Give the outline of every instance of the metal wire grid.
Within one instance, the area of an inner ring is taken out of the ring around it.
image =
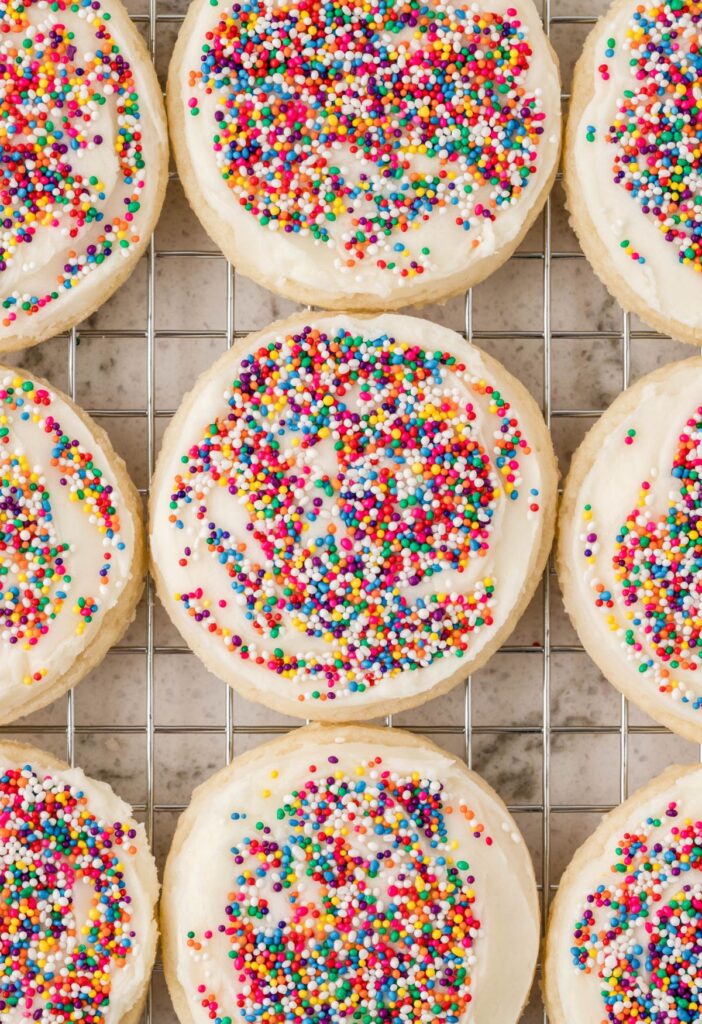
[[[551,744],[557,735],[609,735],[618,736],[618,796],[622,801],[628,794],[630,737],[643,734],[665,735],[668,731],[657,725],[630,725],[628,702],[621,697],[618,720],[604,725],[559,725],[551,722],[552,700],[551,681],[552,655],[583,652],[578,644],[555,644],[551,638],[551,597],[553,570],[551,564],[543,577],[541,594],[542,636],[538,645],[506,644],[501,651],[519,657],[541,657],[541,723],[529,725],[476,725],[473,720],[473,679],[469,676],[464,683],[461,724],[404,727],[429,735],[462,737],[465,760],[472,767],[475,736],[533,736],[541,739],[542,764],[539,802],[509,805],[512,813],[541,815],[542,856],[540,886],[544,921],[555,886],[551,874],[553,816],[559,814],[601,814],[612,808],[610,803],[553,803],[552,794]],[[225,736],[225,763],[232,761],[237,737],[287,732],[288,726],[237,724],[233,692],[226,687],[224,725],[169,725],[156,722],[154,656],[190,654],[184,645],[157,645],[155,630],[155,591],[150,578],[146,585],[146,630],[143,644],[121,643],[112,651],[144,657],[145,726],[78,723],[73,692],[68,695],[65,725],[20,724],[0,728],[0,734],[27,735],[65,735],[66,757],[74,765],[77,735],[138,734],[146,739],[145,800],[133,806],[144,818],[149,835],[154,839],[155,812],[179,812],[185,805],[155,802],[155,740],[157,735]],[[548,426],[561,419],[595,419],[604,409],[555,408],[552,398],[552,345],[555,339],[620,341],[622,389],[629,385],[632,341],[658,337],[652,331],[633,331],[628,314],[622,314],[620,330],[554,330],[551,321],[552,267],[560,260],[583,260],[581,253],[555,250],[552,245],[552,211],[550,198],[544,211],[541,249],[518,252],[512,259],[518,264],[535,260],[541,267],[543,321],[539,330],[486,331],[473,328],[473,292],[465,295],[465,337],[479,343],[509,340],[539,343],[542,347],[543,412]],[[103,419],[141,419],[145,427],[147,473],[150,480],[155,462],[157,420],[170,418],[175,410],[156,406],[156,343],[161,338],[224,340],[228,348],[248,331],[235,329],[235,272],[228,263],[226,274],[226,320],[224,330],[156,330],[156,261],[175,259],[224,259],[220,254],[198,249],[160,250],[152,239],[147,255],[147,287],[146,320],[143,330],[80,329],[80,338],[143,338],[147,348],[146,406],[133,408],[88,408],[89,413]],[[150,52],[155,60],[159,26],[179,24],[185,15],[159,11],[159,0],[148,0],[148,13],[134,15],[134,21],[145,26]],[[548,35],[555,25],[573,26],[594,24],[595,17],[552,14],[552,0],[543,0],[543,23]],[[78,349],[76,328],[68,334],[68,389],[72,398],[76,396]],[[144,1018],[145,1024],[170,1024],[176,1020],[172,1010],[155,1013],[151,990]],[[547,1020],[537,997],[528,1014],[528,1021]],[[155,977],[162,969],[157,962]]]

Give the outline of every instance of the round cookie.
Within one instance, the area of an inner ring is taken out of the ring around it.
[[[158,931],[155,915],[159,887],[156,870],[143,825],[134,821],[132,810],[107,786],[34,747],[7,742],[0,743],[0,871],[4,893],[0,906],[0,949],[4,961],[0,980],[0,1016],[4,1024],[16,1024],[28,1020],[41,1024],[139,1024],[155,956]]]
[[[366,718],[410,707],[447,691],[487,659],[509,635],[537,585],[552,539],[557,477],[551,441],[538,408],[526,390],[501,365],[455,333],[426,321],[394,315],[376,317],[303,313],[243,340],[199,379],[167,429],[151,489],[150,530],[152,569],[163,604],[187,643],[214,673],[244,694],[286,714],[320,720]]]
[[[94,312],[128,277],[151,237],[164,198],[168,168],[167,132],[161,91],[147,49],[120,0],[7,0],[0,12],[0,139],[2,166],[0,173],[0,352],[25,348],[70,328]]]
[[[308,1017],[318,1024],[343,1024],[349,1020],[432,1024],[515,1024],[528,997],[539,947],[539,907],[530,854],[500,798],[460,760],[423,739],[400,731],[353,727],[310,726],[246,753],[197,789],[178,826],[166,867],[161,908],[164,970],[180,1024],[206,1024],[207,1020],[277,1024]]]
[[[575,70],[564,151],[564,181],[571,222],[583,250],[598,276],[620,304],[656,329],[687,343],[702,344],[702,207],[701,169],[702,113],[698,100],[702,79],[699,51],[699,3],[693,0],[639,4],[636,0],[617,0],[591,31]]]
[[[386,310],[448,297],[482,281],[511,255],[540,211],[555,177],[560,149],[560,87],[557,63],[532,0],[505,0],[463,6],[450,0],[431,0],[420,6],[410,0],[348,5],[311,0],[193,1],[181,30],[170,66],[167,101],[174,154],[186,194],[208,233],[238,270],[295,301],[333,309]]]
[[[563,876],[551,913],[546,944],[544,992],[551,1024],[602,1024],[609,1021],[627,1024],[673,1024],[698,1020],[702,983],[699,967],[702,944],[702,886],[698,875],[702,867],[702,769],[699,765],[673,766],[609,814],[578,851]]]
[[[659,369],[620,395],[590,431],[573,458],[559,515],[558,572],[567,611],[585,648],[605,676],[630,699],[659,722],[688,739],[702,743],[702,619],[699,595],[702,584],[702,543],[698,534],[702,497],[699,469],[702,457],[702,359],[697,357]]]
[[[68,398],[40,378],[18,369],[0,367],[0,651],[3,669],[0,679],[0,722],[7,722],[45,706],[80,681],[121,637],[134,616],[143,587],[146,559],[141,500],[121,458],[114,452],[107,434]]]

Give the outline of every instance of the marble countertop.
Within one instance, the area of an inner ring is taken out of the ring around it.
[[[564,613],[556,577],[549,574],[508,643],[519,651],[501,651],[465,685],[419,709],[396,716],[393,724],[429,729],[435,742],[466,756],[511,806],[533,854],[538,879],[554,887],[574,850],[595,826],[600,814],[574,810],[575,805],[612,805],[620,800],[621,699],[582,651]],[[124,642],[75,692],[75,759],[88,773],[107,779],[124,798],[153,813],[155,853],[162,868],[180,807],[188,802],[192,789],[226,761],[227,688],[181,647],[181,641],[156,602],[151,622],[146,597]],[[623,384],[623,315],[580,255],[564,211],[562,189],[557,182],[547,215],[542,215],[514,259],[473,292],[470,321],[474,340],[502,361],[552,412],[552,428],[562,474],[592,417],[581,413],[605,408]],[[225,348],[228,321],[238,333],[258,328],[294,310],[295,306],[232,274],[191,213],[178,181],[172,179],[156,235],[154,368],[155,452],[171,412],[197,375]],[[149,356],[146,331],[149,263],[145,257],[127,284],[77,332],[74,395],[85,408],[110,413],[99,417],[141,489],[147,488],[150,457],[148,448]],[[673,761],[697,761],[700,749],[665,732],[638,731],[653,724],[633,707],[628,714],[628,786],[635,789]],[[561,22],[564,17],[601,14],[602,0],[552,0],[550,11],[552,40],[561,60],[565,91],[589,25]],[[234,755],[247,750],[293,722],[235,695],[232,699]],[[692,354],[688,347],[648,335],[642,324],[631,321],[630,381],[666,362]],[[15,363],[46,376],[61,389],[70,390],[69,340],[62,337],[16,356]],[[66,756],[66,698],[20,723],[24,738]],[[459,330],[466,329],[466,302],[461,299],[411,311]],[[179,23],[167,19],[156,23],[156,51],[159,74],[164,78]],[[159,967],[153,982],[153,1024],[176,1022]],[[157,0],[158,15],[182,15],[187,0]],[[529,1024],[544,1020],[537,985],[525,1021]],[[146,0],[130,0],[131,13],[147,14]],[[552,258],[548,267],[543,255],[549,228]],[[153,751],[153,789],[149,800],[149,750]],[[152,698],[154,733],[147,730]],[[465,722],[473,727],[467,739],[459,725]],[[550,375],[543,368],[550,348]],[[171,255],[186,250],[200,255]]]

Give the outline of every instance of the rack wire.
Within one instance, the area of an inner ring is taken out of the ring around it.
[[[627,796],[633,767],[638,785],[654,774],[671,758],[690,761],[700,752],[644,718],[600,680],[564,623],[553,566],[549,566],[526,619],[531,624],[503,647],[488,666],[440,701],[434,711],[385,720],[430,736],[459,753],[501,789],[526,836],[535,860],[545,920],[559,874],[571,853],[596,823],[596,817]],[[138,722],[96,721],[94,712],[86,717],[73,693],[68,694],[64,710],[49,709],[0,732],[34,739],[63,753],[72,764],[82,760],[78,748],[82,741],[115,742],[117,751],[132,738],[143,742],[142,764],[126,773],[135,794],[134,809],[143,819],[162,863],[176,815],[185,807],[190,789],[199,781],[178,763],[179,751],[168,767],[185,775],[181,797],[162,800],[157,788],[166,773],[158,771],[158,742],[177,739],[183,750],[210,750],[217,739],[227,764],[238,750],[295,727],[264,709],[247,710],[229,688],[210,678],[208,684],[222,698],[217,716],[199,723],[185,710],[178,722],[169,721],[157,696],[164,683],[156,668],[157,659],[168,659],[167,683],[187,689],[192,655],[168,630],[162,639],[153,584],[148,580],[136,638],[130,636],[115,648],[93,676],[104,676],[123,657],[137,660],[138,672],[129,670],[128,701],[141,710]],[[526,382],[541,393],[544,416],[565,459],[583,431],[603,410],[597,402],[582,408],[557,402],[556,378],[577,373],[572,358],[564,372],[554,347],[610,344],[618,347],[617,366],[621,388],[629,386],[634,354],[641,348],[658,363],[689,353],[620,314],[620,323],[587,322],[571,329],[554,323],[552,308],[557,268],[577,260],[591,286],[595,286],[579,250],[555,245],[554,219],[561,211],[557,190],[546,206],[539,227],[511,260],[510,283],[517,285],[531,264],[539,270],[534,296],[541,301],[540,325],[489,330],[475,321],[480,289],[465,295],[462,328],[467,339],[503,355],[508,344],[528,357],[540,354],[539,378]],[[106,346],[118,340],[146,346],[146,402],[126,408],[83,402],[111,433],[124,419],[138,422],[145,455],[145,483],[152,477],[160,425],[173,414],[173,406],[157,404],[159,344],[175,339],[189,346],[215,341],[228,348],[255,325],[245,323],[238,307],[236,271],[226,264],[223,329],[163,329],[157,321],[160,269],[170,261],[224,260],[221,254],[202,248],[160,248],[158,228],[146,255],[146,301],[143,327],[123,329],[85,325],[67,335],[67,389],[75,399],[80,382],[80,342],[95,340]],[[184,16],[167,8],[168,0],[147,0],[147,10],[134,14],[155,59],[163,32],[173,35]],[[598,742],[616,746],[615,758],[602,768],[611,783],[603,800],[583,779],[579,769],[582,750]],[[562,694],[588,678],[596,701],[607,707],[604,721],[588,713],[561,714]],[[144,1018],[145,1024],[175,1024],[176,1017],[166,995],[161,967],[157,964]],[[517,772],[511,744],[523,742],[526,758],[536,766],[533,793],[505,792]],[[589,26],[596,19],[588,14],[555,14],[550,0],[543,0],[544,28]],[[526,710],[515,718],[509,697],[495,700],[488,711],[481,710],[485,696],[503,684],[492,676],[499,663],[499,675],[512,679],[511,701]],[[527,1024],[546,1021],[537,985],[525,1018]],[[107,777],[119,791],[124,781],[107,761],[92,770]],[[42,365],[43,346],[26,354],[25,366]],[[570,778],[560,754],[578,763]],[[125,301],[133,284],[128,283],[112,302]],[[170,216],[168,201],[161,224]],[[568,436],[558,440],[561,425]]]

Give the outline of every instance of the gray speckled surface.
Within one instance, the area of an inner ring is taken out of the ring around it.
[[[552,728],[619,726],[622,702],[584,653],[567,649],[577,641],[563,611],[554,576],[545,602],[543,585],[509,641],[532,652],[501,652],[473,678],[469,693],[462,687],[422,708],[396,716],[395,724],[433,728],[433,739],[458,753],[471,753],[473,764],[513,806],[533,855],[538,877],[548,862],[548,884],[555,885],[572,852],[597,823],[598,815],[571,809],[581,804],[613,804],[620,799],[620,734],[554,732],[544,741],[544,681],[551,683],[547,709]],[[551,205],[551,246],[557,255],[551,263],[551,310],[544,311],[544,217],[533,228],[521,249],[535,258],[513,261],[473,292],[473,327],[477,340],[523,380],[540,402],[544,402],[544,327],[550,313],[553,433],[563,473],[591,419],[557,415],[560,410],[601,409],[614,398],[622,382],[622,313],[581,257],[564,212],[561,185],[556,184]],[[156,447],[168,417],[197,372],[207,367],[225,347],[227,267],[190,210],[177,181],[172,181],[156,236],[155,373]],[[153,659],[155,851],[162,866],[180,806],[187,802],[193,787],[225,762],[225,686],[209,674],[193,655],[163,651],[181,643],[159,606],[155,606],[153,638],[157,649]],[[143,260],[132,278],[84,327],[95,333],[78,335],[75,396],[87,408],[134,413],[102,420],[140,487],[147,487],[147,261]],[[122,796],[143,807],[147,802],[147,613],[144,601],[124,643],[132,653],[114,653],[75,691],[76,759],[90,772],[111,782]],[[630,787],[643,783],[670,762],[698,760],[698,748],[667,734],[633,733],[629,739]],[[233,290],[235,330],[259,329],[295,307],[237,276]],[[290,721],[236,696],[233,701],[235,727],[262,731],[234,734],[235,754],[267,738],[265,729],[290,725]],[[12,360],[68,388],[68,340],[59,338]],[[664,362],[689,355],[691,350],[667,340],[633,336],[631,356],[632,380]],[[33,716],[25,726],[54,726],[56,731],[28,737],[64,756],[65,699]],[[562,62],[565,88],[569,87],[571,69],[587,28],[554,22],[551,33]],[[466,324],[463,299],[415,311],[459,330]],[[553,0],[551,16],[599,14],[601,0]],[[165,20],[158,23],[156,49],[160,75],[164,76],[177,25]],[[160,1024],[175,1021],[159,969],[154,980],[153,1019]],[[544,767],[548,752],[550,804],[549,862],[544,859]],[[475,731],[468,751],[463,736],[449,731],[462,722],[468,708]],[[541,648],[547,610],[553,646],[547,675]],[[186,0],[158,0],[159,14],[181,14]],[[163,253],[182,249],[212,252],[208,258],[168,257]],[[536,987],[526,1020],[531,1024],[543,1018]],[[635,726],[652,724],[633,708],[628,719]],[[146,13],[145,0],[130,2],[132,13]],[[573,337],[575,333],[603,331],[613,337]],[[187,338],[192,330],[211,331],[211,337]],[[506,332],[502,338],[482,339],[483,332]],[[508,725],[512,732],[490,731]]]

